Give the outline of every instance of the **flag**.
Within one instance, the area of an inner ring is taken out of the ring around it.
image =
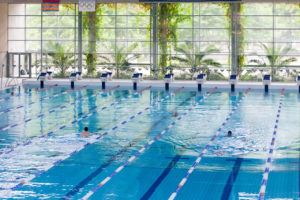
[[[42,11],[59,11],[59,0],[43,0],[42,7]]]

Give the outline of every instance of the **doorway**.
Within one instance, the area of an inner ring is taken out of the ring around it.
[[[7,53],[7,77],[16,78],[31,78],[32,76],[32,54],[30,53]]]

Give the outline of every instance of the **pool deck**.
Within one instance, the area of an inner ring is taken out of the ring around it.
[[[184,87],[188,90],[197,90],[197,81],[190,81],[176,80],[169,83],[170,89],[175,88]],[[278,90],[283,89],[291,91],[298,91],[298,86],[296,82],[292,83],[272,82],[269,88],[271,90]],[[144,80],[137,83],[137,87],[148,87],[150,86],[155,89],[163,89],[165,86],[165,82],[162,80]],[[236,85],[236,90],[242,90],[250,87],[251,89],[260,90],[264,90],[264,86],[262,82],[243,82],[239,81]],[[123,80],[113,79],[115,80],[105,82],[107,87],[119,86],[124,89],[132,88],[133,84],[132,80]],[[207,88],[217,87],[220,89],[230,89],[230,84],[226,81],[206,81],[202,86],[203,89],[209,89]],[[78,86],[101,87],[101,80],[97,79],[83,79],[75,82],[75,87]],[[64,86],[70,86],[70,79],[53,79],[45,81],[45,86],[53,85]],[[35,86],[33,87],[39,86],[40,82],[35,79],[23,79],[23,85],[28,86]]]

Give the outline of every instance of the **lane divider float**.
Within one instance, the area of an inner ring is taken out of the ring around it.
[[[275,148],[275,142],[277,137],[277,133],[281,112],[284,96],[284,89],[281,90],[281,91],[278,109],[277,111],[275,123],[271,141],[270,146],[268,152],[268,156],[266,160],[265,167],[261,183],[260,188],[258,200],[264,200],[265,198],[266,189],[268,181],[270,170],[271,172],[271,164]]]
[[[17,184],[13,187],[9,189],[11,190],[15,190],[22,186],[23,185],[28,183],[34,178],[42,173],[59,164],[59,163],[73,155],[86,147],[97,142],[105,136],[109,134],[110,132],[114,132],[119,128],[125,125],[136,118],[138,116],[140,116],[147,111],[150,110],[150,107],[146,107],[140,111],[124,120],[117,125],[113,126],[110,130],[103,132],[105,133],[99,134],[95,133],[95,135],[91,136],[88,141],[78,148],[67,155],[63,158],[58,160],[54,163],[50,165],[47,166],[47,168],[40,171],[27,178],[22,180]],[[159,100],[157,101],[159,102],[163,102],[167,100],[170,96],[170,94],[167,94],[166,96]],[[176,93],[183,89],[185,87],[181,87],[172,93]],[[80,117],[82,118],[76,120],[77,122],[83,119],[84,118],[85,119],[89,117]],[[48,132],[53,135],[53,132]],[[57,129],[62,129],[62,127],[61,127]],[[87,115],[91,116],[90,114]]]
[[[79,87],[77,90],[68,90],[61,92],[63,91],[53,94],[55,95],[42,97],[39,100],[40,103],[43,100],[47,100],[45,99],[49,100],[61,95],[63,95],[79,90]],[[3,109],[5,110],[0,110],[0,114],[2,114],[18,110],[19,109],[24,107],[24,105],[18,105],[16,106],[11,108]],[[39,103],[37,102],[32,101],[27,105],[31,105],[30,106],[34,104]],[[85,88],[88,86],[83,86],[81,87],[80,88],[81,89]],[[1,132],[1,128],[0,130]]]
[[[110,175],[105,178],[81,198],[82,200],[86,200],[88,199],[93,195],[107,183],[116,175],[122,171],[123,169],[134,161],[145,152],[146,149],[150,148],[151,145],[163,137],[165,133],[167,133],[170,129],[174,127],[176,123],[176,121],[174,121],[171,123],[162,131],[153,138],[146,143],[133,155],[125,162],[113,171]],[[185,112],[181,115],[176,118],[177,121],[179,121],[190,112],[195,108],[196,108],[197,104],[194,104]],[[203,101],[211,95],[217,88],[218,87],[216,87],[207,92],[207,94],[199,101]]]
[[[107,167],[114,161],[123,154],[123,153],[128,151],[131,147],[135,146],[139,142],[145,139],[146,138],[143,138],[139,137],[131,141],[128,141],[129,144],[125,146],[104,163],[99,166],[98,167],[95,171],[92,172],[66,193],[62,198],[63,200],[67,200],[72,199],[73,196],[77,194],[80,190],[82,188],[89,183],[89,181],[93,179],[94,177],[98,175]],[[153,124],[151,126],[146,132],[153,130],[156,127],[160,124],[162,120],[163,120],[168,116],[165,114]],[[172,111],[172,113],[176,111],[177,109],[177,107],[175,107]]]
[[[19,123],[17,123],[9,125],[4,126],[0,128],[0,131],[6,131],[10,129],[18,126],[23,125],[30,122],[31,121],[44,117],[46,114],[42,112],[40,112],[37,116],[33,117],[30,117]],[[48,114],[54,113],[55,112],[59,110],[62,110],[68,108],[66,105],[62,105],[58,107],[56,106],[54,107],[49,109]],[[69,104],[70,106],[74,105],[79,101],[87,99],[93,97],[97,96],[97,94],[94,94],[88,97],[85,97],[81,96],[74,99],[76,101]],[[120,86],[116,86],[112,89],[118,88]],[[25,106],[20,106],[16,109],[23,107]],[[8,112],[7,110],[6,112]],[[1,111],[0,113],[1,115]]]
[[[32,141],[31,140],[35,138],[44,138],[48,136],[52,135],[57,131],[63,130],[63,129],[67,127],[66,123],[65,125],[62,125],[56,129],[48,132],[45,134],[37,136],[33,136],[26,140],[21,142],[17,142],[13,144],[8,147],[3,147],[5,148],[0,149],[0,155],[5,154],[11,153],[13,151],[18,147],[21,146],[26,146],[32,143]],[[77,120],[73,120],[70,124],[74,124],[93,115],[93,114],[97,113],[97,109],[101,111],[113,106],[121,102],[121,99],[120,101],[114,102],[108,105],[109,106],[104,106],[100,108],[97,107],[99,106],[93,106],[87,114],[81,113],[77,114],[80,116]],[[18,126],[22,124],[15,124],[8,126],[8,128],[5,127],[0,129],[1,131],[10,129],[11,128]],[[32,120],[31,119],[28,119],[24,121],[27,123]],[[111,90],[112,90],[119,87],[120,86],[116,86],[110,89]],[[45,116],[43,115],[45,114],[40,114],[37,118]]]
[[[220,135],[225,126],[238,108],[242,101],[245,97],[244,95],[232,109],[229,113],[225,120],[222,124],[221,126],[213,136],[208,143],[197,157],[195,161],[191,167],[189,169],[182,180],[181,180],[176,189],[170,196],[168,199],[169,200],[174,200],[180,191],[187,181],[190,176],[193,172],[198,164],[199,164],[203,157],[207,152],[209,148],[212,144],[215,139]],[[245,95],[250,91],[250,88],[249,88],[245,91]]]
[[[16,95],[14,95],[12,96],[11,94],[9,95],[8,95],[4,97],[0,98],[0,102],[9,100],[10,99],[13,97],[19,96],[20,96],[20,94]],[[45,91],[54,87],[58,86],[58,84],[53,84],[55,85],[49,85],[49,87],[41,89],[37,89],[37,91]],[[14,91],[15,89],[15,87],[12,87],[11,90]],[[25,92],[23,93],[27,94],[29,93]]]

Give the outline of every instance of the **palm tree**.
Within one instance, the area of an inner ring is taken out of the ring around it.
[[[99,40],[101,33],[100,29],[102,25],[103,21],[102,17],[101,17],[103,12],[103,8],[102,8],[104,4],[101,4],[97,3],[95,7],[95,12],[83,12],[82,19],[83,33],[87,38],[88,43],[87,44],[87,53],[85,53],[87,69],[87,74],[91,76],[95,75],[96,69],[97,54],[96,53],[96,44],[97,40]],[[64,9],[74,10],[75,8],[73,4],[63,4]],[[106,4],[109,6],[113,6],[113,4]]]
[[[209,46],[207,47],[202,51],[197,52],[193,55],[193,43],[191,42],[186,42],[185,44],[179,47],[174,48],[179,53],[183,55],[181,56],[173,56],[172,59],[178,61],[184,65],[189,67],[193,77],[195,73],[200,71],[201,69],[205,71],[205,73],[209,74],[208,66],[220,67],[222,65],[221,64],[213,59],[209,58],[206,58],[208,55],[219,52],[219,50],[213,46]]]
[[[165,68],[168,64],[168,63],[171,59],[171,58],[168,54],[168,50],[170,49],[170,45],[169,41],[174,41],[176,46],[177,36],[177,35],[176,31],[179,23],[187,19],[187,17],[185,16],[180,15],[180,4],[176,3],[159,3],[158,6],[158,12],[157,16],[158,26],[158,38],[160,54],[159,60],[160,74],[160,75],[164,75],[165,74],[167,69]]]
[[[96,44],[97,40],[99,40],[101,34],[100,31],[101,26],[103,22],[103,20],[101,16],[103,11],[102,6],[102,4],[96,4],[95,12],[86,12],[83,16],[83,33],[87,35],[88,43],[87,53],[86,56],[87,74],[91,76],[95,75],[96,69],[97,56],[96,51]]]
[[[232,48],[236,48],[237,58],[236,56],[237,68],[237,73],[240,74],[241,70],[245,63],[245,58],[244,51],[245,45],[244,41],[245,37],[243,24],[244,22],[240,16],[242,15],[243,11],[243,4],[239,2],[233,2],[231,3],[219,3],[217,4],[226,9],[226,15],[227,19],[229,22],[228,32],[231,39],[231,44]],[[232,63],[232,69],[230,70],[234,71],[234,67]],[[232,14],[236,16],[232,17]]]
[[[270,47],[265,44],[261,43],[261,47],[264,52],[265,52],[264,55],[257,55],[257,53],[253,53],[259,57],[259,59],[253,59],[248,62],[253,63],[254,63],[260,66],[266,67],[270,67],[271,69],[271,75],[274,76],[276,72],[275,70],[277,70],[274,68],[279,68],[284,67],[288,65],[293,62],[297,61],[298,60],[294,57],[290,57],[288,54],[294,49],[290,46],[286,46]]]
[[[55,68],[58,68],[60,72],[59,73],[59,77],[65,77],[67,69],[74,64],[75,60],[74,59],[74,55],[69,53],[66,53],[65,47],[61,44],[56,42],[57,43],[51,43],[47,44],[49,45],[48,47],[50,51],[51,52],[47,54],[51,57],[52,61],[51,61]]]
[[[99,64],[105,64],[114,63],[113,66],[114,70],[115,68],[117,72],[117,78],[121,77],[120,76],[120,71],[127,71],[130,69],[131,61],[136,59],[140,57],[140,54],[131,53],[133,52],[133,51],[138,45],[139,44],[135,43],[128,47],[124,46],[120,47],[117,46],[115,52],[111,58],[110,58],[103,56],[98,56],[104,60],[105,61]]]

